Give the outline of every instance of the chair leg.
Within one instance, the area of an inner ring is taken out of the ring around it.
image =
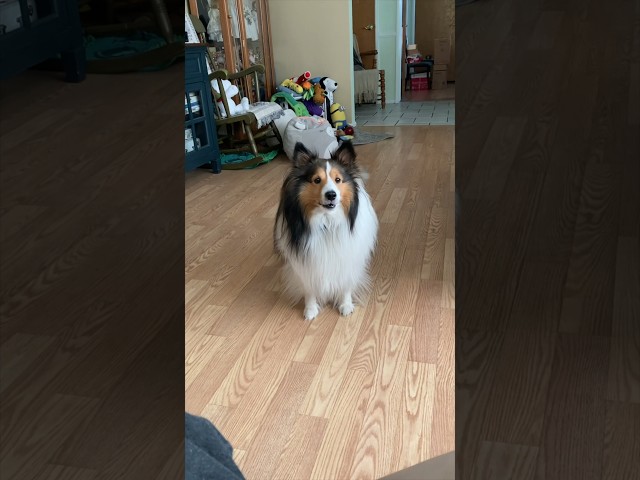
[[[249,141],[250,147],[252,152],[256,158],[261,158],[261,156],[258,151],[256,143],[251,130],[251,125],[249,125],[245,124],[245,130]]]
[[[386,104],[385,85],[385,73],[384,69],[379,71],[380,75],[380,80],[381,96],[380,94],[381,101],[381,105],[382,109],[385,109]]]

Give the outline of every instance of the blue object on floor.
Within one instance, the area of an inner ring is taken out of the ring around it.
[[[128,35],[118,36],[109,36],[99,37],[89,36],[85,37],[85,48],[87,61],[91,62],[109,60],[122,60],[130,58],[135,58],[144,54],[167,47],[167,41],[162,37],[151,32],[137,31]],[[156,65],[142,67],[136,70],[143,71],[153,71],[162,69],[171,65],[177,58],[169,58],[161,61]],[[175,41],[181,41],[180,37],[175,36]]]
[[[261,153],[259,161],[257,162],[251,161],[256,157],[251,153],[247,152],[233,153],[225,154],[227,153],[220,153],[222,169],[249,169],[254,168],[260,165],[268,163],[276,157],[280,150],[274,150],[266,153]]]
[[[243,475],[233,460],[233,448],[220,432],[207,419],[189,414],[185,412],[185,480],[245,480]]]

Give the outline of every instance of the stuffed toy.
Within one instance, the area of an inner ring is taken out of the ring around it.
[[[292,90],[288,88],[281,85],[278,85],[276,88],[277,92],[284,93],[295,97],[299,97],[299,95],[295,92]]]
[[[338,83],[334,80],[328,77],[321,77],[318,83],[319,83],[322,88],[325,92],[326,97],[329,101],[329,105],[333,105],[333,93],[338,89]]]
[[[249,111],[249,101],[247,97],[243,97],[238,105],[235,103],[232,98],[239,93],[238,87],[227,80],[222,80],[222,84],[225,91],[223,92],[226,96],[228,105],[230,110],[229,115],[231,116],[243,113]],[[218,103],[222,117],[225,118],[227,115],[223,102],[220,98],[217,103]],[[213,80],[211,83],[213,88],[220,97],[220,93],[217,80]]]
[[[304,100],[311,100],[313,97],[314,92],[314,88],[311,82],[310,81],[306,81],[302,83],[303,92],[302,96]]]
[[[316,83],[314,86],[313,102],[317,105],[321,106],[324,104],[325,100],[325,91],[320,84],[321,83]]]
[[[316,105],[314,101],[312,100],[303,100],[302,103],[307,109],[309,114],[313,116],[318,116],[322,117],[324,112],[322,106]]]
[[[311,75],[312,74],[308,71],[305,71],[303,74],[298,77],[298,79],[294,82],[297,83],[299,85],[303,85],[303,83],[309,80]]]
[[[337,103],[331,104],[330,110],[331,122],[335,130],[336,135],[342,140],[348,140],[352,139],[354,135],[354,131],[353,127],[348,124],[346,120],[346,115],[344,107]]]
[[[302,102],[298,102],[293,96],[285,92],[278,92],[271,96],[270,102],[275,102],[281,105],[285,112],[290,109],[294,111],[296,116],[309,116],[310,114],[306,107]],[[284,86],[279,88],[285,88]]]
[[[296,93],[300,95],[303,93],[303,87],[295,82],[291,79],[285,79],[281,84],[281,86],[288,88],[292,90]]]
[[[337,103],[331,104],[330,112],[330,116],[332,125],[335,129],[340,130],[344,130],[348,125],[346,119],[346,115],[344,107]]]

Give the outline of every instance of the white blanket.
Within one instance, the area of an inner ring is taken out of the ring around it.
[[[355,104],[368,103],[376,103],[379,90],[379,71],[377,70],[364,70],[354,71]]]
[[[249,106],[249,111],[255,115],[257,122],[257,128],[261,128],[284,114],[284,111],[281,106],[274,102],[257,102]]]

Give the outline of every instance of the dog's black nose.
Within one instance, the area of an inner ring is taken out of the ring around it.
[[[325,193],[325,197],[329,200],[335,200],[336,196],[337,196],[335,191],[328,191]]]

